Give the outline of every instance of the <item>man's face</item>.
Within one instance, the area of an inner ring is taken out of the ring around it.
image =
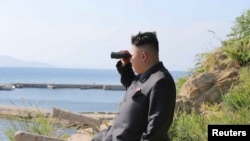
[[[141,74],[142,72],[142,67],[143,61],[142,54],[142,50],[134,45],[131,47],[131,51],[130,52],[132,56],[131,55],[130,61],[132,64],[132,66],[134,70],[137,74]]]

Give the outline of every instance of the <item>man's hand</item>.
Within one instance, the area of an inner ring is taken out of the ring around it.
[[[122,66],[124,66],[130,62],[130,58],[121,58],[120,61],[121,59]],[[127,50],[122,50],[119,52],[125,53],[129,53],[129,51]]]

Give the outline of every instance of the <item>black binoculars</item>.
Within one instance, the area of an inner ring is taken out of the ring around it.
[[[127,52],[111,52],[111,58],[114,59],[128,58],[132,57],[131,56],[131,54]]]

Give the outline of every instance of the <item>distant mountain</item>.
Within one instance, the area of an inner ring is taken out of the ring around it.
[[[11,56],[0,55],[0,67],[52,67],[51,65],[44,63],[37,62],[25,61],[20,60],[10,57]]]

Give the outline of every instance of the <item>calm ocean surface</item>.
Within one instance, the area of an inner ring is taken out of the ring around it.
[[[41,108],[50,109],[54,107],[61,108],[75,112],[116,112],[118,108],[119,103],[122,99],[126,91],[87,89],[88,90],[74,89],[57,89],[21,88],[17,88],[10,91],[0,90],[0,105],[6,105],[28,107],[34,107]],[[88,69],[74,69],[52,68],[14,68],[0,67],[0,84],[15,83],[56,83],[65,84],[63,83],[72,84],[120,84],[120,76],[116,70]],[[175,80],[182,76],[186,76],[186,72],[182,71],[170,71],[173,76]],[[4,135],[2,131],[5,122],[0,118],[0,138],[4,138]]]
[[[17,88],[10,91],[0,90],[0,105],[5,105],[26,106],[34,106],[38,108],[46,108],[50,109],[54,107],[63,108],[71,111],[78,112],[116,112],[118,104],[121,101],[125,91],[104,90],[92,89],[83,90],[79,89],[60,89],[26,88]],[[51,68],[10,68],[0,67],[0,84],[15,83],[56,83],[65,84],[63,83],[72,84],[120,84],[120,76],[116,70],[87,69],[73,69]],[[180,71],[170,71],[175,79],[185,75],[187,73]]]

